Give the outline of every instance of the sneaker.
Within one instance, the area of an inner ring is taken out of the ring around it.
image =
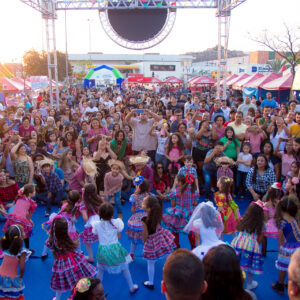
[[[274,283],[271,285],[271,286],[273,290],[280,294],[284,294],[285,292],[284,288],[284,284],[281,284],[278,282]]]
[[[154,290],[154,284],[150,284],[149,281],[144,281],[143,284],[145,287],[151,290]]]
[[[258,284],[257,281],[252,280],[252,282],[247,284],[247,285],[246,289],[251,290],[257,288]]]
[[[42,260],[46,260],[44,259],[48,258],[48,254],[44,254],[46,255],[42,255],[41,258]]]
[[[45,212],[45,217],[49,217],[50,216],[50,212],[51,211],[47,210]]]
[[[139,288],[137,284],[134,284],[132,289],[130,289],[130,293],[131,295],[135,293]]]

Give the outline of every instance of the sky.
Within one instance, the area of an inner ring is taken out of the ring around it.
[[[75,54],[83,54],[89,51],[89,18],[91,25],[91,52],[101,52],[107,54],[159,53],[164,54],[182,54],[192,51],[201,51],[217,45],[217,20],[214,9],[178,9],[175,24],[169,36],[160,44],[152,48],[144,50],[129,50],[115,44],[106,34],[101,26],[97,10],[87,11],[67,11],[67,33],[68,53]],[[258,36],[266,30],[279,34],[283,33],[284,29],[283,23],[296,28],[299,24],[300,0],[248,0],[232,11],[230,26],[229,49],[246,51],[267,50],[251,40],[250,36]],[[23,55],[27,50],[33,48],[39,51],[46,48],[44,26],[39,12],[26,5],[19,0],[0,0],[0,62],[20,62]],[[58,11],[58,19],[56,23],[57,50],[65,52],[65,11]]]

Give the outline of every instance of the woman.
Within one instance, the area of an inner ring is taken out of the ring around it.
[[[212,124],[212,136],[215,141],[217,141],[224,137],[225,133],[225,128],[224,126],[225,120],[224,116],[220,115],[218,115],[214,118],[214,122]]]
[[[93,160],[97,168],[96,185],[99,193],[104,191],[104,177],[106,173],[110,171],[110,166],[109,168],[108,161],[111,159],[117,159],[117,156],[113,151],[110,146],[110,144],[106,139],[105,137],[100,140],[98,144],[98,151],[93,153]]]
[[[240,151],[240,143],[238,139],[236,138],[234,130],[231,126],[227,126],[225,130],[225,136],[219,140],[224,144],[224,152],[228,157],[233,159],[236,160],[238,155]]]
[[[33,120],[34,127],[36,132],[37,132],[38,135],[42,135],[43,131],[43,127],[41,118],[40,118],[37,116],[35,116]]]
[[[170,192],[171,184],[168,172],[167,173],[164,169],[163,163],[160,162],[156,164],[154,168],[154,174],[153,187],[158,196],[162,199],[168,199],[168,193]]]
[[[259,154],[256,160],[255,166],[251,168],[247,175],[246,180],[246,186],[255,201],[256,201],[263,198],[263,196],[267,193],[269,186],[273,184],[276,180],[276,176],[272,168],[269,167],[268,161],[267,157],[263,154]]]
[[[72,177],[72,178],[69,185],[69,190],[75,190],[79,192],[81,195],[82,191],[82,188],[88,183],[94,183],[95,185],[95,179],[97,172],[97,168],[95,164],[92,160],[87,159],[85,160],[84,160],[82,164],[76,171]]]
[[[273,144],[268,140],[265,140],[261,145],[261,154],[264,154],[268,160],[269,167],[275,171],[276,176],[278,182],[280,178],[281,165],[280,164],[280,159],[276,156],[274,154]],[[258,155],[259,154],[257,154],[255,155],[254,156],[254,162]]]
[[[280,107],[279,116],[280,116],[284,119],[287,117],[288,113],[288,108],[285,103],[282,103]]]
[[[91,122],[91,128],[88,132],[88,135],[87,142],[90,146],[90,150],[94,153],[97,149],[96,149],[100,139],[101,139],[103,135],[108,136],[110,136],[110,134],[107,128],[102,126],[97,118],[93,118]]]
[[[221,245],[210,249],[203,259],[204,273],[204,278],[207,283],[207,291],[202,295],[202,299],[207,300],[221,300],[225,299],[236,300],[247,300],[256,299],[256,295],[243,289],[243,275],[240,266],[239,258],[231,247],[226,245]]]
[[[133,171],[135,172],[135,176],[139,175],[142,176],[148,180],[149,184],[149,191],[151,192],[153,188],[153,169],[148,165],[147,164],[150,158],[148,156],[140,155],[136,155],[138,156],[131,157],[129,161],[134,165]]]
[[[55,145],[53,150],[52,155],[56,160],[60,160],[61,159],[64,152],[69,149],[69,147],[65,138],[63,137],[59,137],[57,141],[57,145]]]
[[[202,119],[199,126],[199,130],[195,136],[196,140],[195,146],[193,149],[192,153],[194,162],[196,162],[198,166],[199,170],[202,170],[203,162],[208,151],[213,147],[213,143],[212,130],[211,130],[209,125],[209,121],[203,120]]]
[[[70,131],[68,131],[65,136],[67,144],[71,150],[74,150],[75,149],[76,135],[76,134]]]
[[[177,130],[179,134],[184,145],[184,154],[186,155],[190,155],[191,153],[191,145],[192,147],[191,141],[188,136],[187,131],[187,125],[184,123],[180,123],[177,128]]]
[[[30,124],[30,118],[26,116],[22,118],[22,125],[19,126],[19,134],[21,138],[22,138],[24,142],[26,142],[30,139],[30,135],[32,131],[35,131],[35,128],[31,125]]]
[[[65,182],[69,184],[72,178],[74,173],[79,166],[79,164],[72,159],[72,151],[70,148],[63,153],[61,160],[58,163],[58,168],[62,169],[62,170],[64,174],[64,178]]]
[[[48,117],[47,120],[46,124],[43,129],[42,137],[44,141],[46,140],[46,136],[47,136],[49,132],[54,132],[57,138],[59,135],[59,131],[57,127],[56,126],[55,121],[53,117]]]
[[[22,188],[25,184],[32,183],[33,175],[34,171],[32,159],[27,155],[25,146],[22,142],[20,137],[18,135],[18,143],[12,148],[11,153],[11,158],[14,166],[15,180],[18,184],[19,188]]]
[[[113,152],[117,155],[117,159],[119,160],[123,160],[126,156],[129,156],[133,154],[131,147],[131,146],[127,141],[127,137],[126,139],[124,131],[120,130],[118,130],[115,135],[115,138],[110,142],[110,146]]]
[[[259,128],[257,124],[253,124],[253,125],[247,128],[246,131],[245,136],[245,140],[249,140],[251,147],[251,153],[254,154],[260,153],[260,150],[261,144],[267,137],[263,129]]]
[[[9,178],[9,174],[6,173],[6,170],[2,169],[1,171],[0,169],[0,195],[1,203],[7,213],[8,214],[12,213],[14,208],[16,196],[18,195],[19,189],[19,188],[16,182],[10,179]],[[0,220],[2,221],[6,220],[3,215],[0,215]]]
[[[287,142],[290,136],[290,132],[289,128],[285,125],[284,120],[282,117],[272,117],[271,120],[270,124],[268,127],[267,131],[270,135],[270,140],[273,145],[273,148],[277,148],[276,147],[281,137],[281,142],[279,147],[279,151],[283,151],[285,146],[286,140]]]

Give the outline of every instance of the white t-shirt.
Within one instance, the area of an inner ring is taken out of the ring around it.
[[[90,113],[98,112],[98,108],[96,107],[90,108],[92,107],[87,107],[85,110],[85,114]]]
[[[279,134],[278,131],[274,137],[272,133],[270,136],[270,140],[274,148],[274,150],[277,145],[279,141],[279,138],[287,139],[289,138],[286,134],[284,130],[282,130]],[[285,146],[286,142],[281,142],[279,147],[279,151],[284,151]]]
[[[103,101],[103,105],[106,106],[109,110],[109,108],[114,106],[114,103],[110,100],[108,101]]]
[[[248,166],[242,163],[239,163],[238,166],[238,171],[245,172],[249,172],[249,171],[251,167],[252,166]],[[249,152],[249,154],[245,154],[242,152],[240,152],[238,156],[238,158],[242,158],[240,159],[247,161],[251,159],[252,161],[252,156]]]
[[[160,134],[160,132],[156,132],[158,143],[157,150],[157,154],[164,155],[165,155],[165,148],[166,142],[168,139],[168,137],[167,136],[163,137]]]

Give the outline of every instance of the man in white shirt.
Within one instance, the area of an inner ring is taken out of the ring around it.
[[[103,104],[106,108],[111,109],[109,108],[114,106],[114,103],[109,99],[108,95],[105,95],[104,98]]]
[[[89,105],[86,109],[85,108],[84,115],[86,115],[90,113],[98,112],[98,108],[96,106],[95,108],[93,104],[90,100]]]

